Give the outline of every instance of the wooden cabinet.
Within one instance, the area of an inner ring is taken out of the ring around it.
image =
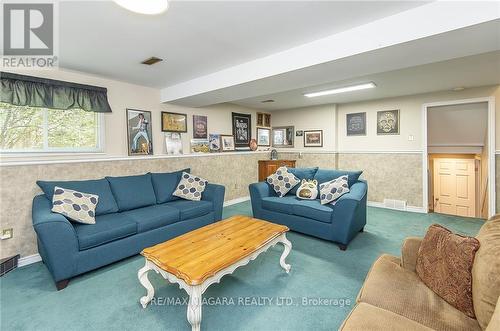
[[[260,160],[258,161],[259,167],[259,181],[265,181],[267,177],[275,172],[279,167],[284,166],[292,168],[296,167],[295,166],[296,161],[294,160]]]

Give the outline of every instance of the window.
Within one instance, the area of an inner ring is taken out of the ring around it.
[[[78,109],[61,110],[57,109],[38,108],[26,106],[16,106],[0,102],[0,151],[5,152],[96,152],[101,150],[100,136],[101,115],[95,112],[90,112]]]

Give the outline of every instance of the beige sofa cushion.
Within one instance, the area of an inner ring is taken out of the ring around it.
[[[374,264],[367,277],[358,297],[358,302],[363,302],[388,310],[412,320],[432,329],[441,330],[462,330],[466,331],[481,330],[477,321],[467,316],[446,302],[425,285],[419,278],[415,272],[406,269],[400,266],[401,262],[399,258],[388,255],[382,255]]]
[[[488,328],[487,326],[486,331],[496,331],[500,330],[500,296],[497,301],[496,307],[489,324],[488,323]]]
[[[472,271],[473,281],[472,285],[473,303],[477,320],[484,330],[489,323],[495,309],[496,304],[500,294],[500,215],[497,215],[484,224],[476,237],[480,242],[481,246],[476,254]]]
[[[430,331],[433,330],[410,319],[408,319],[402,316],[386,310],[364,303],[359,303],[351,312],[342,325],[338,330],[345,331],[358,331],[362,330],[379,331],[398,331],[402,330],[409,331]]]

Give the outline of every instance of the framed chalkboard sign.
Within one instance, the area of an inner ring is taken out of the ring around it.
[[[367,113],[364,112],[360,113],[356,113],[346,114],[346,130],[347,136],[353,136],[366,135],[366,114]]]

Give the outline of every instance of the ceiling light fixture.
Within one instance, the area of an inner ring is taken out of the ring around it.
[[[369,82],[369,83],[360,84],[351,86],[343,87],[327,90],[316,92],[306,93],[303,95],[310,98],[327,95],[335,94],[354,91],[372,88],[376,87],[376,86],[373,82]]]
[[[113,0],[115,3],[124,8],[131,11],[142,14],[153,15],[160,14],[164,12],[168,9],[168,0]]]
[[[163,61],[163,59],[156,57],[152,56],[154,57],[151,57],[141,62],[143,64],[148,65],[152,65],[157,63]]]
[[[269,99],[261,101],[261,103],[272,103],[276,101],[272,99]]]

